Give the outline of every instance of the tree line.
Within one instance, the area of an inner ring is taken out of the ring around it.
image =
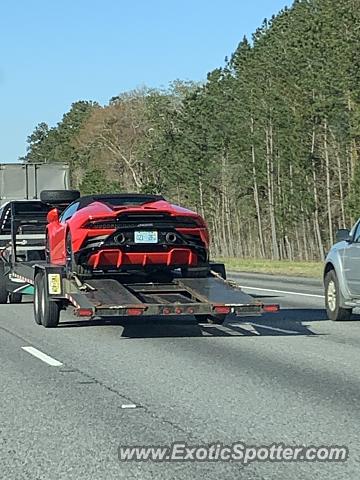
[[[221,67],[209,73],[203,83],[175,81],[165,89],[142,88],[113,97],[106,106],[87,101],[77,101],[54,128],[44,123],[38,125],[28,139],[26,162],[68,162],[71,166],[73,185],[84,193],[126,191],[161,193],[173,201],[197,210],[207,219],[212,235],[213,254],[226,256],[300,260],[322,259],[334,239],[336,229],[352,224],[360,212],[359,190],[360,184],[360,10],[358,0],[296,0],[293,6],[266,20],[250,39],[243,38],[234,52]]]

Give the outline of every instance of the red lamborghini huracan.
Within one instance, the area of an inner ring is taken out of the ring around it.
[[[160,195],[134,194],[106,194],[83,196],[74,201],[60,214],[58,209],[53,209],[48,213],[47,238],[47,255],[51,263],[66,266],[68,271],[80,274],[98,271],[125,271],[133,269],[141,269],[147,271],[158,268],[169,270],[180,268],[184,271],[195,270],[208,264],[209,235],[205,222],[198,214],[184,208],[171,204]]]

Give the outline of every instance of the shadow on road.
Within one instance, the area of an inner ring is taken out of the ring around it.
[[[121,336],[125,338],[197,337],[240,337],[245,336],[249,337],[270,336],[312,336],[316,335],[307,324],[312,322],[327,321],[326,312],[320,309],[285,309],[276,314],[266,314],[260,317],[229,317],[224,325],[205,324],[197,324],[192,317],[179,317],[163,319],[156,317],[125,319],[119,318],[115,319],[111,318],[94,320],[80,320],[62,321],[57,328],[104,327],[117,327],[122,328]]]

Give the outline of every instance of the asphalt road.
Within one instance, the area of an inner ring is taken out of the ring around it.
[[[323,292],[320,283],[249,275],[236,275],[235,279],[249,292],[269,303],[281,303],[282,312],[258,318],[230,319],[225,326],[196,325],[191,319],[168,321],[140,321],[129,323],[78,323],[65,314],[61,326],[52,330],[36,326],[32,317],[32,304],[0,305],[0,478],[5,480],[36,479],[52,480],[63,479],[88,480],[137,479],[355,479],[359,479],[360,399],[360,322],[332,323],[327,320],[323,308]],[[119,462],[117,453],[119,445],[168,445],[175,441],[184,441],[191,445],[243,442],[253,445],[287,444],[292,445],[347,445],[351,456],[346,463],[254,463],[245,467],[237,463],[218,462],[158,463]],[[34,347],[59,362],[58,366],[51,366],[27,352],[21,347]]]

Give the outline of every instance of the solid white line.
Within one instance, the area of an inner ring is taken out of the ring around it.
[[[272,289],[260,288],[253,287],[241,285],[240,288],[250,290],[279,293],[284,294],[294,295],[311,297],[324,299],[325,297],[326,296],[320,295],[303,293],[290,291],[285,291]]]
[[[46,363],[51,366],[59,366],[63,365],[62,363],[55,359],[49,356],[33,347],[29,346],[24,346],[26,347],[21,347],[23,350],[27,352]]]
[[[265,325],[254,323],[252,322],[251,324],[256,327],[272,330],[281,332],[285,333],[294,334],[299,334],[299,332],[291,330],[287,330],[275,327],[272,327]]]

